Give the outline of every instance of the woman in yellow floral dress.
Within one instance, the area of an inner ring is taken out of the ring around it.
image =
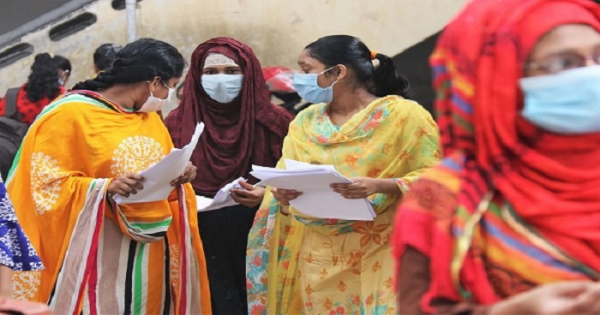
[[[283,159],[290,159],[316,164],[332,164],[341,173],[353,180],[353,184],[335,185],[332,189],[346,198],[370,198],[377,216],[373,221],[354,221],[319,219],[308,217],[289,206],[289,201],[299,196],[301,192],[271,188],[258,212],[249,237],[247,264],[249,311],[253,314],[395,314],[397,297],[393,288],[394,265],[389,242],[395,210],[394,205],[424,170],[436,164],[440,157],[437,126],[428,112],[415,102],[408,100],[408,81],[397,75],[393,62],[389,57],[371,51],[357,38],[339,35],[322,38],[306,47],[298,61],[303,73],[295,76],[294,85],[301,96],[309,102],[319,103],[300,113],[291,125],[283,150]],[[281,161],[277,167],[285,167]]]

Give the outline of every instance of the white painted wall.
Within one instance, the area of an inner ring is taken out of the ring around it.
[[[392,56],[439,30],[458,12],[467,0],[247,0],[144,0],[138,4],[138,36],[143,37],[152,37],[166,41],[177,47],[188,60],[197,45],[210,38],[220,36],[230,36],[245,42],[253,48],[263,66],[272,65],[284,65],[294,68],[296,59],[303,47],[322,36],[334,34],[347,34],[360,37],[371,49]],[[97,15],[98,21],[87,29],[56,42],[49,41],[48,33],[51,25],[27,35],[21,40],[31,43],[36,49],[34,55],[0,69],[0,93],[4,93],[6,89],[25,82],[35,53],[47,52],[63,55],[70,59],[74,68],[69,85],[93,75],[92,54],[96,47],[107,42],[126,44],[126,11],[113,11],[109,0],[99,0],[65,18],[87,11]]]

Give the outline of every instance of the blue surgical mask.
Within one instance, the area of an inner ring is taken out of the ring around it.
[[[319,76],[332,69],[336,67],[334,66],[323,71],[317,74],[313,73],[309,73],[305,74],[301,73],[296,73],[294,76],[293,85],[299,95],[304,99],[309,102],[314,103],[330,103],[333,99],[333,87],[337,82],[337,80],[330,86],[326,88],[319,87],[317,80]]]
[[[225,104],[232,102],[239,94],[242,88],[243,79],[243,75],[218,74],[210,75],[204,74],[201,78],[202,87],[209,96],[214,100],[220,103]]]
[[[543,76],[524,78],[520,80],[520,85],[524,95],[524,108],[521,115],[535,125],[543,129],[557,134],[574,135],[600,132],[600,66],[588,66]]]

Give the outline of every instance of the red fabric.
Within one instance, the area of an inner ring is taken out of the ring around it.
[[[197,168],[198,177],[191,183],[196,191],[203,195],[212,197],[222,186],[241,176],[248,176],[252,164],[273,167],[281,156],[282,147],[292,116],[283,109],[271,104],[269,95],[259,62],[249,46],[231,38],[214,38],[198,46],[192,55],[191,68],[186,78],[181,106],[169,114],[165,121],[176,147],[181,147],[189,143],[197,122],[204,122],[206,126],[198,145],[192,156],[192,162]],[[221,104],[211,99],[202,88],[201,79],[204,62],[209,52],[220,53],[234,60],[242,69],[244,76],[243,86],[239,96],[229,104]]]
[[[464,207],[469,213],[473,213],[485,194],[493,189],[506,201],[512,205],[519,216],[551,242],[585,265],[600,272],[600,134],[576,136],[564,136],[547,133],[524,120],[519,113],[523,106],[523,97],[518,85],[528,56],[538,39],[553,28],[566,24],[587,24],[600,31],[600,6],[589,0],[473,0],[460,15],[446,28],[431,59],[438,96],[436,103],[445,155],[450,157],[430,176],[416,184],[400,209],[396,224],[396,255],[400,255],[407,244],[416,248],[431,258],[431,290],[423,297],[422,306],[427,309],[431,301],[441,297],[456,301],[462,299],[450,276],[450,263],[453,257],[454,241],[451,230],[456,219],[454,215],[457,206]],[[466,259],[460,274],[463,287],[473,294],[473,302],[488,304],[499,300],[486,274],[484,263],[470,252]],[[459,181],[458,185],[451,184],[453,177]]]
[[[36,102],[31,102],[27,97],[25,89],[26,84],[23,84],[20,88],[17,97],[17,112],[21,114],[21,122],[30,125],[34,122],[36,118],[41,112],[45,106],[49,104],[53,100],[46,98],[42,99]],[[3,116],[5,113],[6,99],[6,94],[0,101],[0,116]],[[64,87],[61,87],[60,95],[66,91]]]
[[[286,67],[278,66],[270,66],[262,69],[263,74],[268,87],[269,91],[274,92],[295,93],[296,91],[293,84],[294,71]]]

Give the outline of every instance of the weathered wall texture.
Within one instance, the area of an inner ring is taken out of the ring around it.
[[[457,13],[467,0],[249,0],[145,0],[139,3],[138,16],[138,37],[152,37],[167,41],[179,48],[188,60],[196,46],[207,39],[218,36],[229,36],[242,40],[252,47],[263,65],[283,65],[295,68],[296,58],[304,46],[321,36],[333,34],[348,34],[361,37],[371,49],[392,56],[439,30]],[[36,49],[34,55],[0,69],[0,93],[25,81],[35,53],[47,51],[67,56],[75,67],[69,84],[93,76],[92,55],[95,48],[104,42],[126,43],[126,11],[113,11],[109,0],[99,0],[73,15],[86,11],[96,14],[99,20],[87,29],[56,42],[52,42],[48,37],[49,26],[26,36],[21,40],[31,43]]]

